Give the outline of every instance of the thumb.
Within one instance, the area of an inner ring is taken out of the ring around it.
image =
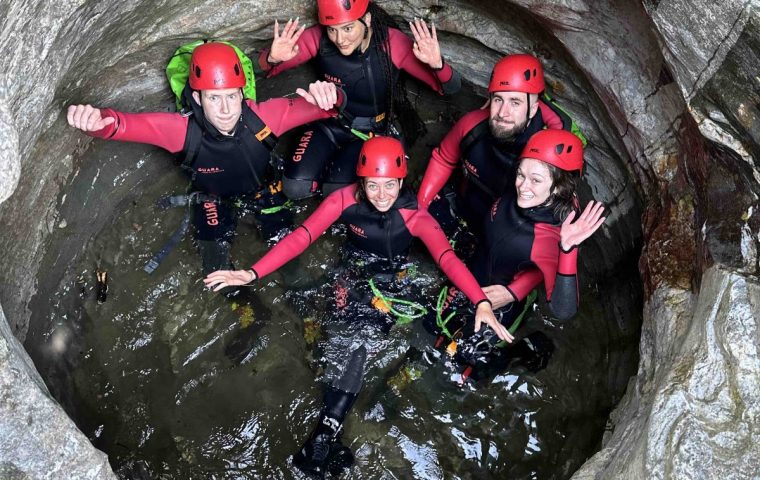
[[[481,322],[480,318],[476,316],[475,319],[474,333],[479,331],[481,326]]]
[[[102,124],[101,122],[102,127],[101,128],[112,124],[114,123],[116,119],[113,117],[106,117],[102,119]]]

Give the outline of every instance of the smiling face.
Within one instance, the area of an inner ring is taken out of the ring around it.
[[[352,54],[357,48],[362,47],[362,52],[369,43],[369,35],[367,35],[366,44],[362,45],[365,35],[366,25],[370,25],[371,15],[368,13],[363,16],[364,24],[358,20],[348,22],[337,25],[325,26],[328,37],[335,45],[339,50],[341,54],[346,56]]]
[[[240,88],[231,88],[227,89],[216,89],[204,90],[200,92],[194,91],[193,94],[194,99],[200,104],[207,120],[223,134],[228,135],[233,134],[242,113],[242,106],[243,96]]]
[[[399,195],[402,182],[402,180],[393,178],[381,177],[365,177],[363,188],[367,199],[379,212],[386,212],[392,207]]]
[[[518,166],[516,179],[517,205],[522,208],[531,208],[545,203],[548,199],[551,193],[553,185],[552,177],[548,165],[541,161],[529,158],[523,158]]]
[[[511,141],[525,129],[529,119],[534,116],[538,107],[537,99],[531,98],[530,107],[530,115],[528,115],[528,94],[521,92],[503,92],[499,91],[492,94],[490,104],[490,115],[489,124],[492,135],[497,139],[501,141]]]

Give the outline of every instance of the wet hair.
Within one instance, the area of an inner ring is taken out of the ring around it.
[[[569,172],[556,167],[550,164],[546,163],[552,179],[552,192],[548,200],[547,205],[553,208],[554,215],[560,222],[564,220],[570,212],[577,209],[577,202],[575,194],[578,179],[580,177],[579,172]]]
[[[381,7],[371,0],[367,10],[371,15],[371,29],[376,38],[374,46],[381,61],[387,92],[385,109],[386,115],[386,134],[388,134],[392,120],[397,119],[404,137],[408,146],[412,145],[415,139],[424,136],[427,130],[424,123],[419,116],[408,98],[405,81],[400,78],[398,82],[394,82],[393,67],[390,51],[389,28],[399,29],[396,21]]]

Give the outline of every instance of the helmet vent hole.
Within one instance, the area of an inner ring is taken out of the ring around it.
[[[350,10],[351,8],[351,0],[344,0],[343,4],[343,8],[346,10]]]
[[[397,167],[400,167],[401,165],[401,157],[396,157],[396,163]]]
[[[568,152],[568,154],[572,152],[572,148],[573,148],[571,144],[570,147],[569,145],[566,151],[567,154]]]
[[[201,74],[201,70],[199,66],[196,65],[195,67],[195,71],[194,71],[196,78],[200,78]]]
[[[362,155],[361,160],[361,162],[362,166],[366,165],[367,160],[366,155]]]
[[[564,144],[558,144],[557,146],[556,144],[555,150],[558,155],[563,153],[564,148]],[[569,150],[568,151],[569,153]]]
[[[240,76],[240,68],[238,64],[235,64],[234,67],[234,71],[236,76]]]
[[[526,81],[530,80],[531,76],[531,71],[529,70],[525,70],[524,73],[524,77]]]

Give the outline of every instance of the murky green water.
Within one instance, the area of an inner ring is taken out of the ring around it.
[[[312,430],[321,407],[322,368],[318,358],[325,344],[314,336],[344,338],[326,345],[346,349],[351,328],[324,318],[329,289],[318,289],[335,263],[343,234],[330,231],[297,262],[259,283],[231,301],[202,288],[200,262],[189,235],[151,277],[141,268],[180,223],[182,209],[161,213],[152,205],[155,199],[182,186],[175,177],[151,183],[138,200],[120,206],[110,224],[83,246],[84,253],[75,268],[76,281],[63,284],[50,298],[45,314],[51,328],[42,334],[48,346],[37,354],[38,363],[65,361],[70,366],[65,381],[49,377],[80,426],[98,448],[108,452],[115,469],[125,478],[299,478],[289,459]],[[488,384],[458,388],[455,371],[442,360],[431,365],[416,362],[413,382],[398,374],[410,345],[423,349],[435,341],[419,324],[393,328],[388,336],[367,335],[371,358],[364,389],[346,423],[344,442],[355,451],[357,462],[345,478],[567,478],[598,446],[609,410],[622,391],[618,376],[621,361],[635,362],[635,340],[619,333],[613,307],[601,301],[636,289],[612,278],[601,284],[584,286],[583,309],[569,326],[559,327],[535,312],[525,328],[545,331],[558,347],[547,369],[534,374],[519,366],[501,373]],[[266,249],[249,218],[243,218],[233,253],[242,265],[258,258]],[[414,253],[421,266],[418,282],[432,300],[441,279],[425,254]],[[108,300],[102,304],[95,302],[95,266],[110,273]],[[634,373],[635,363],[628,364],[628,374]]]
[[[329,231],[296,262],[269,277],[232,301],[203,289],[200,261],[189,234],[151,277],[142,267],[180,224],[182,209],[161,212],[153,205],[161,195],[183,192],[186,183],[166,155],[150,147],[96,141],[77,163],[81,166],[59,211],[69,222],[53,234],[40,279],[40,292],[33,301],[32,321],[26,346],[51,391],[95,445],[107,453],[114,468],[122,478],[201,479],[305,478],[292,465],[290,458],[313,429],[322,405],[323,352],[348,348],[353,328],[324,317],[332,295],[320,287],[337,261],[342,234]],[[344,478],[365,479],[403,478],[520,479],[568,478],[599,447],[608,413],[622,395],[630,375],[636,373],[640,298],[635,262],[592,280],[582,267],[582,308],[571,324],[560,327],[536,311],[523,329],[542,330],[557,347],[547,368],[534,374],[519,366],[500,373],[491,382],[458,388],[456,371],[442,359],[433,363],[413,362],[413,382],[401,374],[410,347],[428,350],[434,340],[419,323],[393,328],[387,336],[360,329],[371,353],[364,389],[346,422],[343,440],[356,454],[356,464]],[[241,267],[257,259],[267,250],[249,217],[241,220],[233,255]],[[420,265],[417,283],[433,304],[441,279],[426,253],[415,251],[412,258]],[[458,97],[461,105],[425,113],[429,119],[457,116],[483,102],[469,91]],[[101,305],[95,300],[95,270],[99,267],[109,273],[108,300]],[[430,138],[416,143],[425,158],[447,129],[432,119]],[[580,255],[601,255],[592,241]],[[423,167],[413,151],[412,173],[420,173]],[[442,105],[423,96],[419,105]]]

